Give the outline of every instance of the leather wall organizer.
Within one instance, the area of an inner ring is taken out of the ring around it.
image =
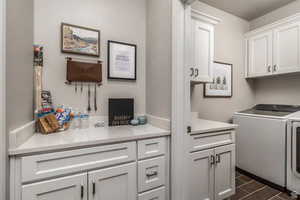
[[[75,61],[71,58],[67,58],[67,83],[70,84],[73,82],[89,82],[101,84],[102,82],[102,63],[101,61],[97,61],[97,63]]]

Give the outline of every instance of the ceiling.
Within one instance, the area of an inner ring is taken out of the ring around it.
[[[237,16],[250,21],[254,19],[264,15],[291,2],[296,0],[198,0],[219,9],[223,10]]]

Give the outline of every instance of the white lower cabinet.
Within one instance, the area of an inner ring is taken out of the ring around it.
[[[222,146],[217,146],[213,147],[213,144],[217,145],[220,144],[213,141],[211,141],[212,148],[205,150],[195,152],[190,154],[189,161],[189,187],[188,200],[223,200],[235,194],[235,165],[236,161],[235,156],[235,144],[230,144]],[[215,137],[215,134],[210,134],[214,137]],[[190,143],[193,145],[195,143]],[[206,136],[209,137],[209,134]],[[234,132],[231,133],[235,134]]]
[[[137,190],[136,164],[132,162],[131,164],[114,167],[101,170],[93,171],[88,173],[89,185],[89,199],[92,200],[132,200],[136,198]]]
[[[216,159],[215,164],[215,200],[222,200],[231,196],[235,194],[235,145],[229,145],[225,146],[219,147],[215,149],[215,155]]]
[[[15,157],[11,160],[12,167],[10,200],[169,200],[169,164],[169,147],[168,143],[169,139],[165,137],[157,138],[126,143],[122,143],[67,151],[61,152]],[[77,173],[77,175],[69,175]]]
[[[87,173],[62,178],[52,179],[48,181],[40,182],[23,186],[22,187],[22,200],[64,200],[62,199],[71,200],[88,200],[87,191]]]
[[[214,167],[212,163],[212,161],[214,154],[214,150],[205,150],[207,151],[202,151],[190,154],[189,162],[189,191],[188,196],[189,194],[189,200],[213,200],[214,198]]]

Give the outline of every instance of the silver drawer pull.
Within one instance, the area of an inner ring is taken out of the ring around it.
[[[215,165],[215,156],[211,155],[210,162],[211,166]]]
[[[80,191],[81,195],[81,199],[83,199],[84,195],[84,187],[85,186],[81,185],[81,193]]]
[[[192,67],[190,68],[191,72],[190,76],[193,77],[194,75],[194,68]]]
[[[149,178],[155,176],[159,175],[158,174],[158,172],[157,171],[153,171],[148,173],[145,175]]]
[[[221,161],[221,159],[220,154],[217,154],[216,157],[216,164],[220,163]]]

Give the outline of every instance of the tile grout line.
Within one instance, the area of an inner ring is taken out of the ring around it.
[[[254,182],[256,180],[251,179],[253,180],[246,182],[242,184],[235,188],[239,188],[247,184]]]
[[[242,184],[235,188],[240,188],[241,190],[240,186],[241,187],[250,183],[254,182],[256,180],[252,180],[248,182]]]
[[[266,188],[268,186],[265,186],[259,189],[254,191],[255,192],[250,193],[239,199],[240,200],[245,199],[247,197],[251,196],[253,194]],[[244,189],[244,191],[245,191],[245,190]]]
[[[278,193],[278,194],[274,196],[267,200],[270,200],[274,198],[275,197],[276,197],[282,200],[287,200],[285,199],[280,197],[279,195],[283,193],[282,192]]]
[[[283,193],[284,192],[280,192],[280,193],[276,195],[279,199],[283,200],[287,200],[286,199],[279,196],[279,195]]]

